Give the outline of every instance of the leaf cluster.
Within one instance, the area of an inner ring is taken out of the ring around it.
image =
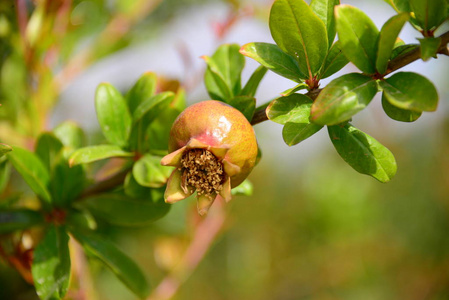
[[[38,138],[33,152],[23,148],[0,144],[1,167],[0,186],[4,187],[9,177],[10,164],[18,172],[40,201],[39,209],[28,209],[16,207],[12,202],[8,207],[0,208],[0,234],[9,235],[33,228],[42,228],[43,236],[34,247],[34,258],[31,271],[36,290],[41,299],[62,299],[67,291],[71,272],[68,240],[74,238],[82,245],[86,253],[99,259],[136,295],[143,299],[149,292],[149,286],[145,277],[135,262],[103,237],[98,227],[99,222],[105,222],[117,226],[145,226],[159,219],[168,213],[170,206],[164,202],[163,190],[171,170],[160,165],[161,156],[167,154],[169,130],[175,118],[185,107],[184,91],[181,87],[173,91],[161,91],[155,73],[144,73],[124,96],[109,83],[101,83],[96,90],[95,103],[98,120],[105,139],[104,144],[88,146],[83,145],[85,138],[82,129],[72,122],[66,122],[58,126],[51,132],[42,133]],[[95,169],[91,163],[108,159],[96,174],[110,172],[118,168],[119,172],[100,181],[93,182],[89,174]]]
[[[309,6],[304,0],[276,0],[271,8],[269,22],[270,31],[276,44],[254,42],[244,45],[239,52],[255,60],[268,69],[288,79],[295,81],[297,85],[281,93],[281,97],[273,100],[261,110],[266,113],[267,118],[284,126],[282,134],[285,141],[290,147],[308,138],[320,130],[323,126],[327,126],[330,139],[337,151],[346,162],[358,172],[369,175],[382,182],[388,182],[396,173],[396,161],[390,151],[372,137],[356,128],[349,123],[356,114],[367,107],[377,93],[382,92],[382,106],[387,116],[400,122],[412,122],[417,120],[423,112],[435,111],[438,104],[438,95],[435,87],[428,79],[419,74],[410,72],[400,72],[387,76],[398,68],[393,64],[418,49],[423,60],[427,60],[435,56],[447,42],[441,37],[434,37],[434,33],[448,17],[448,2],[444,0],[414,1],[388,1],[398,12],[386,22],[379,31],[369,17],[359,9],[353,6],[340,4],[339,0],[312,0]],[[405,43],[399,39],[399,34],[406,22],[410,22],[423,36],[419,45]],[[345,74],[334,79],[322,90],[318,90],[320,79],[333,75],[349,62],[353,63],[362,73]],[[309,92],[302,94],[296,92],[305,89]],[[333,42],[337,34],[338,40]]]

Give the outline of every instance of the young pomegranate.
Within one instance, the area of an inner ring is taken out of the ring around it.
[[[231,198],[231,188],[235,187],[244,181],[251,171],[255,164],[258,151],[257,143],[253,128],[241,112],[234,108],[222,102],[210,100],[192,105],[182,112],[174,122],[170,132],[169,145],[169,154],[164,157],[161,162],[162,165],[176,167],[168,180],[165,195],[165,201],[170,204],[185,199],[196,191],[199,215],[205,215],[218,194],[228,202]]]

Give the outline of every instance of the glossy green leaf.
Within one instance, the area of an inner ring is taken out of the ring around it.
[[[284,125],[288,122],[301,123],[309,123],[310,111],[313,101],[308,97],[302,94],[291,94],[291,95],[283,97],[278,98],[272,101],[266,110],[266,114],[271,121]]]
[[[227,103],[240,111],[246,117],[248,121],[251,121],[255,111],[256,100],[254,97],[248,96],[237,96],[227,101]]]
[[[285,97],[297,92],[297,91],[304,90],[308,89],[308,85],[305,83],[299,83],[299,84],[280,93],[281,96]]]
[[[414,111],[402,109],[395,106],[390,103],[382,93],[382,106],[386,114],[392,119],[397,121],[406,122],[413,122],[417,120],[421,115],[423,113]]]
[[[398,37],[395,42],[393,47],[393,51],[396,47],[397,48],[401,46],[405,45],[405,43],[402,39]]]
[[[83,190],[85,186],[86,180],[86,176],[85,171],[82,165],[77,165],[70,167],[68,163],[65,159],[61,159],[53,166],[51,173],[51,180],[49,185],[49,189],[52,196],[52,201],[55,207],[64,207],[68,206],[71,202],[77,198]]]
[[[77,150],[70,156],[69,161],[70,167],[75,165],[88,163],[108,158],[115,157],[130,157],[134,155],[133,153],[122,150],[119,146],[113,145],[95,145],[97,146],[92,146],[81,148]]]
[[[333,80],[322,90],[312,106],[311,111],[311,121],[320,125],[333,125],[341,123],[348,120],[354,115],[366,107],[371,101],[377,92],[377,83],[371,77],[356,73],[350,73]]]
[[[435,111],[438,104],[438,94],[433,84],[426,78],[416,73],[408,72],[399,72],[384,80],[380,81],[380,85],[383,90],[385,96],[388,101],[395,106],[402,109],[411,110],[419,112],[424,111]]]
[[[410,7],[409,0],[383,0],[388,3],[398,12],[410,12]]]
[[[240,93],[240,96],[243,96],[254,97],[261,81],[265,75],[268,70],[267,68],[262,65],[255,70],[243,88]]]
[[[277,45],[285,52],[297,59],[301,70],[306,73],[308,78],[317,74],[323,63],[327,54],[328,44],[326,29],[325,25],[304,0],[276,0],[272,6],[270,14],[269,23],[271,34]]]
[[[74,150],[82,147],[85,143],[86,138],[84,133],[82,129],[75,122],[69,121],[65,121],[54,128],[53,132],[56,137],[61,141],[64,146],[69,148],[73,151]]]
[[[127,147],[128,139],[131,129],[131,116],[125,100],[119,91],[118,91],[111,85],[107,83],[102,83],[97,87],[95,98],[95,106],[97,114],[97,117],[103,133],[107,140],[112,144],[122,147]]]
[[[9,159],[13,166],[20,174],[33,191],[43,200],[48,203],[52,202],[51,201],[51,197],[49,192],[47,188],[49,183],[50,179],[49,173],[42,162],[37,155],[27,150],[18,147],[14,147],[12,151],[8,155]]]
[[[147,127],[146,131],[144,133],[144,139],[139,139],[141,152],[145,153],[149,150],[154,152],[155,151],[162,151],[166,152],[168,148],[169,133],[171,128],[171,126],[181,111],[183,111],[186,107],[185,91],[181,87],[177,92],[173,99],[165,109],[160,112],[157,116]]]
[[[448,4],[447,0],[409,0],[410,4],[410,8],[413,12],[416,20],[419,25],[425,32],[428,31],[435,30],[438,26],[442,24],[447,17]]]
[[[298,63],[295,58],[283,52],[277,45],[266,43],[249,43],[240,48],[240,53],[253,59],[260,63],[263,66],[275,73],[296,82],[300,82],[302,78],[303,80],[306,76],[300,69]]]
[[[419,39],[421,50],[421,57],[423,61],[426,61],[433,57],[433,58],[437,58],[437,53],[441,43],[441,39],[440,37],[436,38],[428,37],[427,38]]]
[[[8,145],[1,143],[0,144],[0,157],[1,157],[7,153],[13,150],[12,149],[9,145]]]
[[[363,12],[359,9],[348,5],[338,5],[335,10],[336,22],[336,26],[342,51],[348,59],[362,71],[368,74],[374,74],[376,70],[375,68],[378,38],[379,34],[378,30],[370,18]]]
[[[330,138],[335,148],[341,157],[353,168],[358,172],[364,174],[369,175],[382,182],[387,182],[391,180],[396,173],[397,167],[395,159],[392,153],[384,146],[372,137],[354,127],[350,124],[348,124],[343,127],[339,126],[329,126],[328,130]]]
[[[336,34],[335,23],[334,10],[335,6],[340,4],[340,0],[313,0],[309,3],[311,8],[315,13],[323,22],[325,24],[327,33],[328,42],[330,46],[334,40]]]
[[[418,47],[420,46],[416,44],[407,44],[405,45],[401,45],[393,49],[392,53],[391,54],[390,60],[392,60],[399,56],[404,55],[405,55],[409,52],[412,51]]]
[[[180,111],[171,107],[169,107],[160,113],[160,114],[148,127],[146,133],[147,138],[145,140],[146,145],[150,151],[158,150],[159,151],[166,151],[168,148],[168,143],[171,126],[177,117],[179,115]]]
[[[326,57],[326,59],[322,69],[320,71],[321,75],[320,78],[326,78],[334,74],[340,70],[346,65],[347,65],[349,61],[343,53],[341,49],[340,43],[338,40],[337,42],[333,44],[328,53]]]
[[[86,252],[96,257],[106,265],[126,286],[140,298],[145,298],[149,292],[149,285],[143,273],[135,262],[121,251],[114,245],[108,241],[96,236],[92,234],[83,233],[75,229],[71,232],[77,240],[81,243]]]
[[[132,115],[137,107],[145,100],[152,97],[156,91],[157,81],[157,77],[155,73],[151,72],[146,72],[139,78],[133,86],[128,92],[125,97],[128,104],[128,107],[131,114]]]
[[[167,106],[168,106],[175,96],[174,92],[167,91],[169,92],[163,92],[146,99],[142,102],[140,104],[135,110],[133,116],[133,122],[136,123],[142,119],[145,116],[146,121],[149,123],[156,118],[159,113]]]
[[[15,210],[0,210],[0,234],[10,233],[17,230],[22,230],[27,229],[37,224],[44,224],[44,218],[43,214],[33,210],[25,209],[17,209]]]
[[[397,38],[405,23],[409,18],[409,14],[405,12],[394,16],[387,21],[383,26],[380,32],[378,46],[376,64],[377,71],[381,74],[383,74],[386,72],[389,59],[393,50]]]
[[[253,184],[247,179],[246,179],[239,185],[231,190],[232,195],[235,196],[251,196],[253,193],[254,187],[253,189]]]
[[[59,154],[63,146],[62,142],[52,133],[47,132],[41,134],[38,138],[36,143],[35,152],[39,157],[49,171],[50,171],[58,157]]]
[[[156,188],[161,187],[165,185],[172,170],[170,168],[160,165],[161,157],[148,154],[146,154],[136,162],[133,167],[133,175],[136,180],[140,185],[148,187]]]
[[[163,115],[168,114],[167,110],[171,110],[170,106],[175,100],[175,93],[168,91],[170,92],[163,92],[146,99],[135,109],[133,116],[133,125],[129,141],[130,149],[143,153],[148,151],[149,144],[149,140],[147,131],[150,125],[157,119],[163,118]],[[171,124],[164,123],[164,126],[171,127]]]
[[[287,122],[283,128],[282,135],[285,142],[288,146],[293,146],[308,138],[323,128],[323,126],[308,122],[309,123],[299,123]]]
[[[54,226],[50,226],[43,239],[34,250],[32,268],[31,269],[37,294],[41,300],[51,300],[62,299],[67,292],[69,284],[71,265],[68,243],[69,237],[64,227]]]
[[[225,80],[221,75],[219,71],[219,68],[213,60],[208,56],[204,56],[203,58],[207,64],[207,68],[205,73],[204,82],[208,93],[210,97],[214,100],[225,101],[233,96],[231,89],[227,84]]]
[[[108,222],[109,223],[121,226],[146,226],[161,218],[167,214],[171,206],[170,204],[165,203],[162,191],[158,193],[151,193],[153,189],[149,189],[145,199],[138,199],[118,194],[104,194],[88,198],[83,201],[83,207],[86,207],[94,215]],[[153,198],[151,197],[158,194],[158,198]]]
[[[205,75],[205,82],[206,88],[210,96],[215,100],[225,101],[239,94],[241,90],[241,73],[244,67],[245,63],[244,57],[239,52],[240,46],[236,44],[226,44],[219,47],[211,57],[203,56],[203,58],[207,64],[207,69]]]

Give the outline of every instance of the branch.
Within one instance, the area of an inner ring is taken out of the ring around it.
[[[78,199],[82,199],[97,194],[108,191],[114,188],[115,188],[123,183],[126,177],[126,176],[130,170],[130,168],[126,168],[112,175],[101,181],[99,181],[86,188],[82,193]]]
[[[387,71],[384,75],[389,74],[417,60],[421,58],[421,52],[420,47],[416,47],[416,48],[404,54],[397,57],[389,62],[388,66]],[[252,125],[255,125],[264,121],[268,120],[266,113],[266,106],[265,108],[260,109],[255,112],[251,122]],[[447,55],[448,52],[447,45],[449,42],[449,31],[439,36],[441,39],[441,43],[437,53],[439,53]],[[305,95],[309,96],[313,101],[317,98],[322,89],[319,89],[310,91]]]

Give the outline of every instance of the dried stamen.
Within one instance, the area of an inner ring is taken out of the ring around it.
[[[203,149],[190,149],[183,154],[181,161],[182,168],[181,166],[183,180],[184,188],[188,188],[187,186],[196,189],[198,195],[205,195],[212,199],[222,190],[224,179],[224,171],[222,163],[210,151]]]

